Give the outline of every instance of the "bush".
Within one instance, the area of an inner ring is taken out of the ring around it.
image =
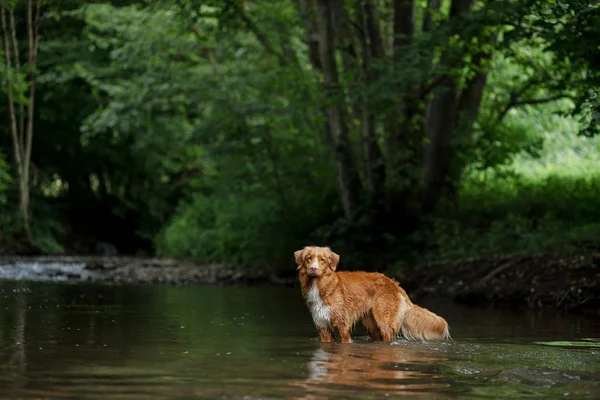
[[[430,260],[446,261],[461,258],[494,254],[535,253],[548,246],[571,241],[587,240],[598,241],[600,237],[600,202],[597,197],[597,189],[600,184],[600,174],[592,178],[576,178],[553,176],[537,183],[525,182],[520,178],[515,178],[507,182],[497,181],[498,185],[494,191],[477,190],[465,191],[461,198],[460,210],[449,217],[443,217],[444,211],[427,221],[426,226],[419,234],[419,238],[426,238],[431,252],[426,256]]]

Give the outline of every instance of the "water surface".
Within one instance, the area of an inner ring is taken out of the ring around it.
[[[596,318],[465,308],[447,302],[425,304],[444,316],[450,324],[454,341],[421,343],[398,341],[392,344],[369,343],[360,329],[354,344],[319,344],[308,312],[297,289],[284,288],[135,286],[0,281],[0,398],[41,399],[350,399],[413,397],[432,398],[534,398],[547,397],[600,398],[600,342],[593,341],[600,336],[600,324]]]

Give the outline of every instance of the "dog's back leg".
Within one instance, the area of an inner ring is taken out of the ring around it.
[[[378,341],[382,340],[382,337],[376,322],[373,315],[372,311],[371,311],[362,317],[362,322],[367,330],[370,337],[373,341]]]
[[[373,304],[372,313],[381,334],[383,342],[389,342],[395,339],[399,333],[400,325],[399,321],[406,311],[407,305],[402,298],[398,301],[398,293],[387,292],[389,293],[383,293],[374,299]]]

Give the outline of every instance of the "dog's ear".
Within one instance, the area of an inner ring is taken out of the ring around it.
[[[335,271],[339,262],[340,256],[334,252],[329,249],[328,248],[329,256],[329,265],[332,270]]]
[[[303,255],[304,249],[302,249],[294,252],[294,255],[297,266],[297,270],[299,270],[301,267],[303,263]]]

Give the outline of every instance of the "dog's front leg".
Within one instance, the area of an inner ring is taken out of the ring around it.
[[[335,342],[334,337],[329,327],[317,327],[319,334],[321,343],[322,342],[326,343]]]
[[[341,330],[339,331],[342,344],[343,343],[352,343],[352,341],[351,337],[350,330],[348,327],[347,329]]]
[[[350,330],[351,332],[351,325],[344,322],[339,322],[334,325],[335,330],[339,333],[340,337],[342,343],[352,343],[351,335]]]

